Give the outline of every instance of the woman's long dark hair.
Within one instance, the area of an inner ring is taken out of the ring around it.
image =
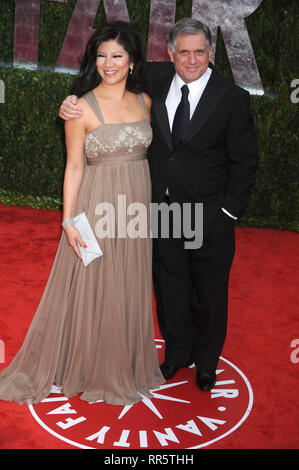
[[[74,84],[73,93],[79,97],[98,86],[101,81],[101,77],[98,73],[96,65],[98,47],[104,42],[115,40],[124,48],[129,55],[129,59],[134,65],[132,74],[128,74],[126,86],[126,90],[136,93],[141,93],[144,89],[144,85],[142,77],[144,60],[141,41],[138,35],[132,26],[128,23],[120,21],[113,21],[102,26],[93,33],[88,42],[83,56],[80,62],[80,70],[79,75]]]

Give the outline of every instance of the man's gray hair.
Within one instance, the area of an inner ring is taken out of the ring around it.
[[[186,35],[194,35],[200,33],[198,32],[203,32],[206,38],[207,46],[209,50],[212,45],[212,37],[211,32],[208,26],[198,20],[191,18],[185,18],[176,22],[169,34],[168,41],[168,45],[170,49],[174,52],[176,43],[176,39],[179,34]]]

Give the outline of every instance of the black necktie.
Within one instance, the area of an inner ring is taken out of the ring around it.
[[[187,85],[183,85],[181,88],[182,96],[181,100],[177,108],[174,119],[172,129],[172,136],[174,147],[178,143],[185,129],[186,124],[189,122],[190,116],[190,105],[188,100],[188,96],[189,90]]]

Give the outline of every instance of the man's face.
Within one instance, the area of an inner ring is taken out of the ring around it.
[[[213,48],[208,49],[206,39],[204,33],[200,31],[196,34],[189,34],[187,35],[179,34],[176,39],[176,44],[174,52],[168,48],[168,53],[177,73],[186,84],[190,83],[198,79],[204,74],[208,67]]]

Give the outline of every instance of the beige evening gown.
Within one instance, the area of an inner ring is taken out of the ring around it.
[[[36,404],[49,395],[53,384],[61,388],[67,398],[81,393],[80,399],[91,402],[101,400],[109,404],[126,405],[140,401],[143,395],[151,397],[150,389],[158,388],[165,381],[160,371],[154,340],[152,309],[152,247],[150,237],[97,238],[104,255],[85,267],[69,245],[63,231],[46,287],[22,346],[11,363],[0,374],[0,399],[21,403]],[[138,95],[144,114],[144,120],[130,123],[106,124],[95,96],[92,91],[83,96],[102,124],[85,136],[85,169],[76,205],[75,216],[84,210],[93,229],[97,234],[97,223],[103,215],[99,216],[98,203],[110,202],[115,209],[116,231],[117,235],[117,219],[118,194],[126,198],[126,205],[137,202],[143,204],[149,209],[151,194],[150,178],[146,152],[152,137],[151,127],[145,116],[145,107],[142,95]]]

